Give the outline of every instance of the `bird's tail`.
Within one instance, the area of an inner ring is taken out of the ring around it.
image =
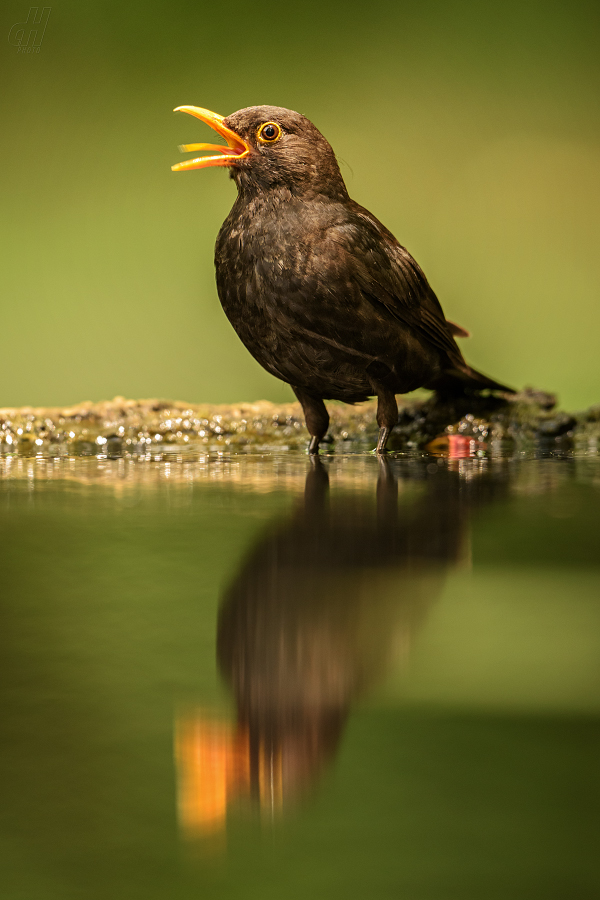
[[[433,390],[442,395],[452,395],[476,392],[484,390],[494,390],[514,394],[516,390],[482,374],[465,363],[462,365],[445,371],[425,387]]]

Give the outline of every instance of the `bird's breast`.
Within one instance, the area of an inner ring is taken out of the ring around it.
[[[354,276],[351,263],[336,241],[335,209],[328,209],[324,215],[318,208],[289,207],[285,209],[233,209],[218,235],[215,254],[218,293],[225,313],[244,344],[261,365],[279,378],[314,391],[324,397],[358,398],[371,392],[370,373],[375,365],[398,378],[398,391],[413,389],[413,380],[423,383],[421,374],[413,376],[422,352],[419,342],[383,305],[366,297]],[[405,368],[402,359],[408,362],[406,377],[397,371]]]
[[[307,301],[311,292],[307,277],[307,267],[314,236],[303,215],[286,210],[258,208],[244,210],[241,214],[229,216],[218,235],[215,258],[219,296],[227,315],[235,317],[261,314],[261,318],[281,318],[292,312],[288,307],[296,294],[305,292]]]

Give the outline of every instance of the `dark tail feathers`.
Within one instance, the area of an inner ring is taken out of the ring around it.
[[[433,390],[442,395],[453,395],[485,390],[495,390],[513,394],[517,392],[512,388],[498,382],[472,368],[465,363],[464,367],[451,369],[444,372],[426,387]]]

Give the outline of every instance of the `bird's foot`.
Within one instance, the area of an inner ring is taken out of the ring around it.
[[[375,450],[376,455],[380,456],[387,452],[386,447],[387,441],[391,432],[391,428],[384,426],[380,428],[377,446]]]
[[[318,437],[312,436],[309,444],[308,453],[309,455],[314,456],[318,455],[319,451],[319,447],[320,441]]]

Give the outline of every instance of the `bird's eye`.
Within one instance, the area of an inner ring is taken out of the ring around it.
[[[267,122],[260,127],[257,134],[259,141],[267,143],[275,143],[281,136],[281,128],[277,123],[271,122]]]

